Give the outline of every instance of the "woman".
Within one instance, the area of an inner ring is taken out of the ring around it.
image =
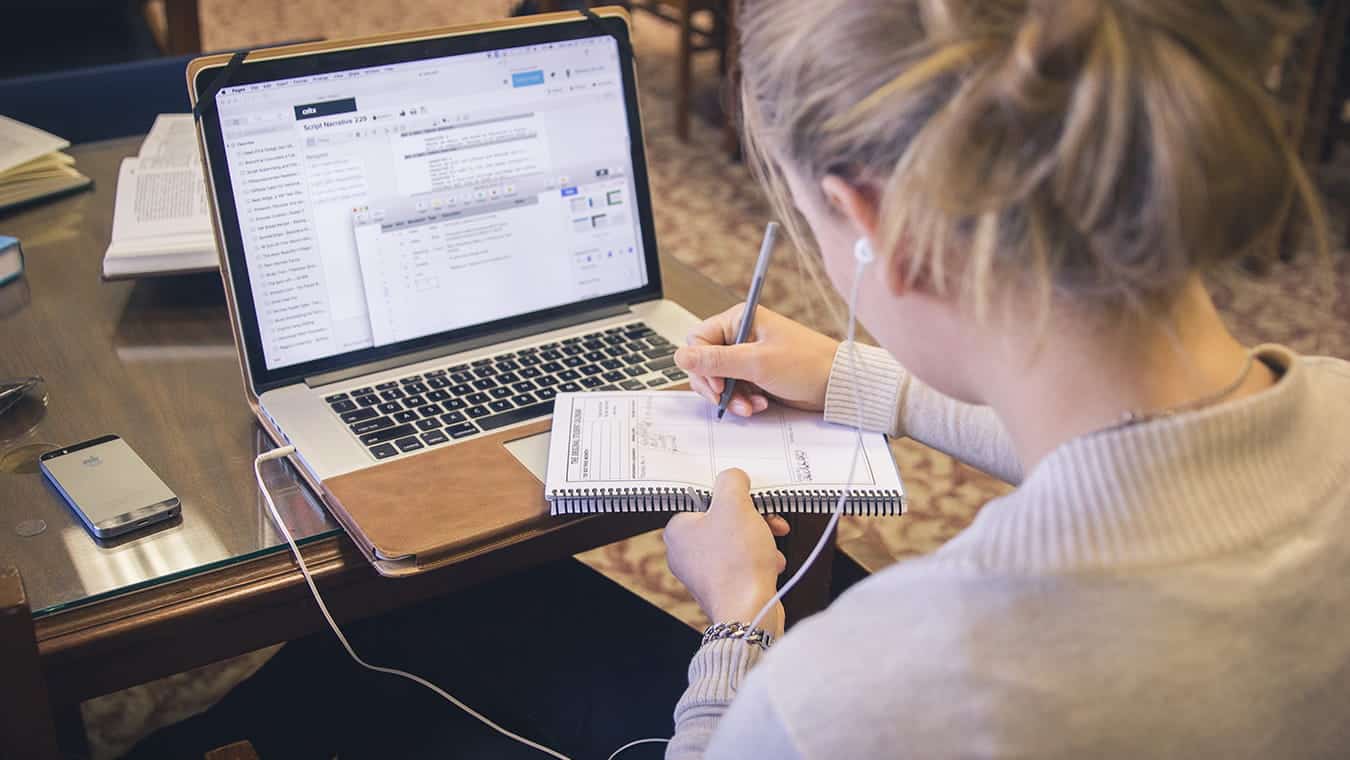
[[[1261,85],[1274,40],[1293,31],[1299,3],[1213,0],[877,0],[759,0],[741,8],[743,100],[749,144],[781,214],[799,213],[837,290],[851,288],[856,240],[868,241],[878,260],[863,273],[857,314],[882,348],[860,347],[857,368],[833,340],[766,310],[757,313],[753,341],[729,347],[740,314],[736,309],[705,322],[675,356],[696,390],[714,403],[726,376],[740,379],[731,412],[754,415],[772,399],[824,413],[831,421],[915,438],[1019,486],[986,506],[968,529],[933,555],[877,573],[768,649],[714,630],[694,656],[667,758],[1072,757],[1345,757],[1350,743],[1350,362],[1297,356],[1281,346],[1244,347],[1227,332],[1201,281],[1206,270],[1267,248],[1296,199],[1321,224],[1315,199]],[[669,563],[715,623],[748,623],[772,597],[783,561],[771,539],[785,524],[755,514],[743,473],[722,473],[708,512],[673,518],[666,531]],[[763,633],[782,634],[781,609]]]

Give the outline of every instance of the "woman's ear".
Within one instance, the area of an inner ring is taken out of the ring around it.
[[[836,175],[827,175],[821,181],[821,188],[832,210],[843,217],[852,230],[854,237],[865,237],[872,238],[878,227],[878,199],[874,190],[869,185],[856,185]]]
[[[855,238],[867,238],[876,247],[876,236],[879,225],[879,192],[870,184],[855,184],[837,175],[827,175],[821,181],[821,189],[833,211],[841,216],[847,224]],[[880,259],[883,282],[893,295],[901,295],[910,288],[904,273],[902,258],[896,250],[875,250],[876,256]]]

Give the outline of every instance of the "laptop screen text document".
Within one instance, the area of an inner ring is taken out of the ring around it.
[[[217,96],[221,130],[265,365],[273,370],[642,288],[649,281],[634,182],[631,142],[617,45],[613,37],[599,36],[226,87]]]

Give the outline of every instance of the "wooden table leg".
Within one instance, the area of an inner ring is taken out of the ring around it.
[[[740,91],[739,41],[735,20],[736,2],[725,3],[721,17],[724,41],[719,53],[719,69],[724,96],[723,149],[734,162],[742,159],[739,127],[740,123]]]
[[[29,607],[18,570],[12,567],[0,567],[0,671],[3,675],[0,679],[0,755],[7,757],[57,760],[60,756],[55,724],[43,675]]]
[[[821,553],[800,581],[783,599],[788,628],[800,620],[824,609],[829,603],[832,568],[836,549],[835,536],[831,535]],[[786,517],[791,527],[790,533],[779,542],[787,561],[787,569],[782,577],[784,582],[797,571],[815,546],[829,520],[829,515],[790,515]]]
[[[692,106],[692,51],[693,40],[692,15],[693,5],[692,0],[686,0],[681,4],[679,19],[679,42],[677,58],[677,79],[675,109],[675,130],[677,138],[682,142],[687,142],[690,128],[690,114]]]

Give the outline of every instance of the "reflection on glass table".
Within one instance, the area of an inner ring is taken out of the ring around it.
[[[25,579],[35,617],[225,566],[276,551],[285,551],[285,542],[272,522],[260,492],[251,487],[249,501],[235,505],[208,505],[190,496],[183,499],[183,516],[112,540],[97,540],[80,525],[55,489],[48,485],[48,509],[14,524],[14,529],[0,536],[0,551],[27,558]],[[264,480],[273,493],[278,508],[300,545],[336,534],[340,529],[287,461],[276,460],[263,465]],[[273,446],[261,428],[255,428],[253,449],[256,454]]]
[[[32,409],[45,409],[47,400],[46,385],[44,379],[40,376],[0,379],[0,417],[14,409],[14,414],[7,417],[7,419],[21,419],[33,416],[32,414],[24,414],[25,409],[21,407],[21,402],[28,402],[24,405]],[[5,436],[5,431],[0,431],[0,436],[6,439],[18,436]]]

